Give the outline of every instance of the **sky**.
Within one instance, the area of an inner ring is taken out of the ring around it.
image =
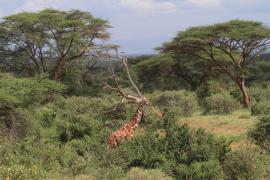
[[[0,0],[0,18],[6,16],[24,11],[31,11],[36,12],[45,8],[53,8],[63,10],[78,9],[92,13],[96,17],[102,18],[110,21],[112,27],[109,31],[111,34],[110,44],[116,44],[121,46],[121,50],[127,54],[152,54],[157,53],[153,48],[161,46],[164,42],[168,41],[174,37],[178,31],[184,30],[189,27],[224,22],[234,19],[253,20],[260,21],[270,26],[270,0]]]

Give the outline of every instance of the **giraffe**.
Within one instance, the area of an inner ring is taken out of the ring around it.
[[[143,104],[141,103],[139,103],[136,111],[132,117],[130,122],[123,124],[121,128],[118,130],[111,133],[108,139],[108,144],[111,149],[114,148],[115,148],[120,144],[124,142],[124,140],[125,140],[134,136],[135,129],[137,128],[142,118],[144,113],[143,108]]]
[[[135,129],[137,128],[143,116],[144,112],[143,108],[145,107],[143,106],[150,106],[155,113],[159,118],[163,117],[164,113],[160,113],[155,110],[153,105],[147,98],[143,96],[139,89],[134,82],[131,77],[129,69],[127,63],[128,62],[126,56],[125,58],[118,56],[118,58],[122,60],[123,66],[125,67],[128,78],[131,84],[135,90],[137,94],[137,96],[129,95],[124,92],[119,86],[116,78],[116,74],[114,73],[113,68],[111,69],[112,77],[115,81],[116,87],[113,87],[106,83],[102,83],[105,84],[104,89],[108,88],[108,89],[116,91],[121,97],[122,95],[122,99],[120,104],[127,103],[133,103],[137,104],[137,109],[136,111],[129,122],[122,125],[120,129],[111,133],[108,138],[107,141],[108,148],[111,149],[115,148],[124,142],[126,139],[131,138],[134,136]]]

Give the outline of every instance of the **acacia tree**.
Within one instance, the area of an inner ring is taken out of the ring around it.
[[[212,72],[212,67],[200,59],[199,58],[185,55],[173,54],[160,54],[162,55],[152,57],[138,63],[135,67],[136,71],[140,78],[144,81],[151,81],[155,79],[159,79],[162,76],[184,80],[187,84],[192,90],[196,90],[200,86],[209,78]]]
[[[238,20],[233,20],[228,22],[208,26],[194,27],[188,29],[184,31],[179,32],[177,36],[170,42],[164,44],[163,47],[159,48],[162,52],[171,52],[177,54],[188,54],[199,58],[203,60],[213,67],[215,71],[219,71],[226,74],[232,80],[237,84],[241,91],[243,96],[243,102],[245,107],[250,107],[250,98],[246,87],[247,69],[247,64],[254,59],[258,55],[268,49],[270,42],[270,29],[259,22]]]
[[[25,12],[5,17],[3,21],[0,25],[1,33],[1,41],[4,45],[5,49],[1,51],[7,57],[11,57],[20,54],[26,55],[21,64],[35,73],[47,72],[51,75],[52,79],[59,80],[67,63],[75,60],[81,57],[103,49],[103,47],[97,43],[110,38],[107,30],[110,26],[107,21],[99,18],[96,18],[89,13],[78,10],[62,11],[51,9],[46,9],[36,13]]]

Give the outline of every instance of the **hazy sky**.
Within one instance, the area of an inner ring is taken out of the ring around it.
[[[154,48],[174,37],[177,32],[191,26],[204,25],[236,19],[240,19],[257,20],[262,22],[267,25],[270,25],[270,0],[0,0],[0,17],[23,11],[37,11],[46,8],[54,8],[63,10],[76,9],[80,9],[86,11],[90,11],[94,16],[103,18],[110,21],[113,27],[110,31],[112,36],[111,41],[112,43],[120,45],[127,54],[144,54],[155,53]]]

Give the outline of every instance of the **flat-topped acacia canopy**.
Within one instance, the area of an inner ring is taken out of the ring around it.
[[[64,68],[67,63],[86,55],[91,55],[92,51],[96,53],[103,50],[103,46],[99,44],[101,40],[105,40],[109,38],[109,34],[106,29],[110,28],[108,21],[95,17],[88,12],[77,10],[63,11],[51,9],[47,9],[37,12],[24,12],[5,17],[0,24],[0,35],[3,46],[1,53],[6,55],[8,57],[16,56],[13,61],[20,61],[20,64],[30,71],[29,74],[40,73],[49,73],[52,79],[60,80],[63,73]]]
[[[193,27],[178,33],[176,37],[170,42],[166,43],[160,48],[157,48],[162,52],[169,52],[177,54],[185,54],[195,56],[203,60],[213,66],[213,70],[225,73],[232,80],[238,85],[243,95],[243,99],[245,107],[250,107],[251,101],[246,88],[245,81],[247,74],[247,62],[268,49],[270,42],[270,29],[259,22],[239,20],[231,20],[233,21],[206,26]]]

